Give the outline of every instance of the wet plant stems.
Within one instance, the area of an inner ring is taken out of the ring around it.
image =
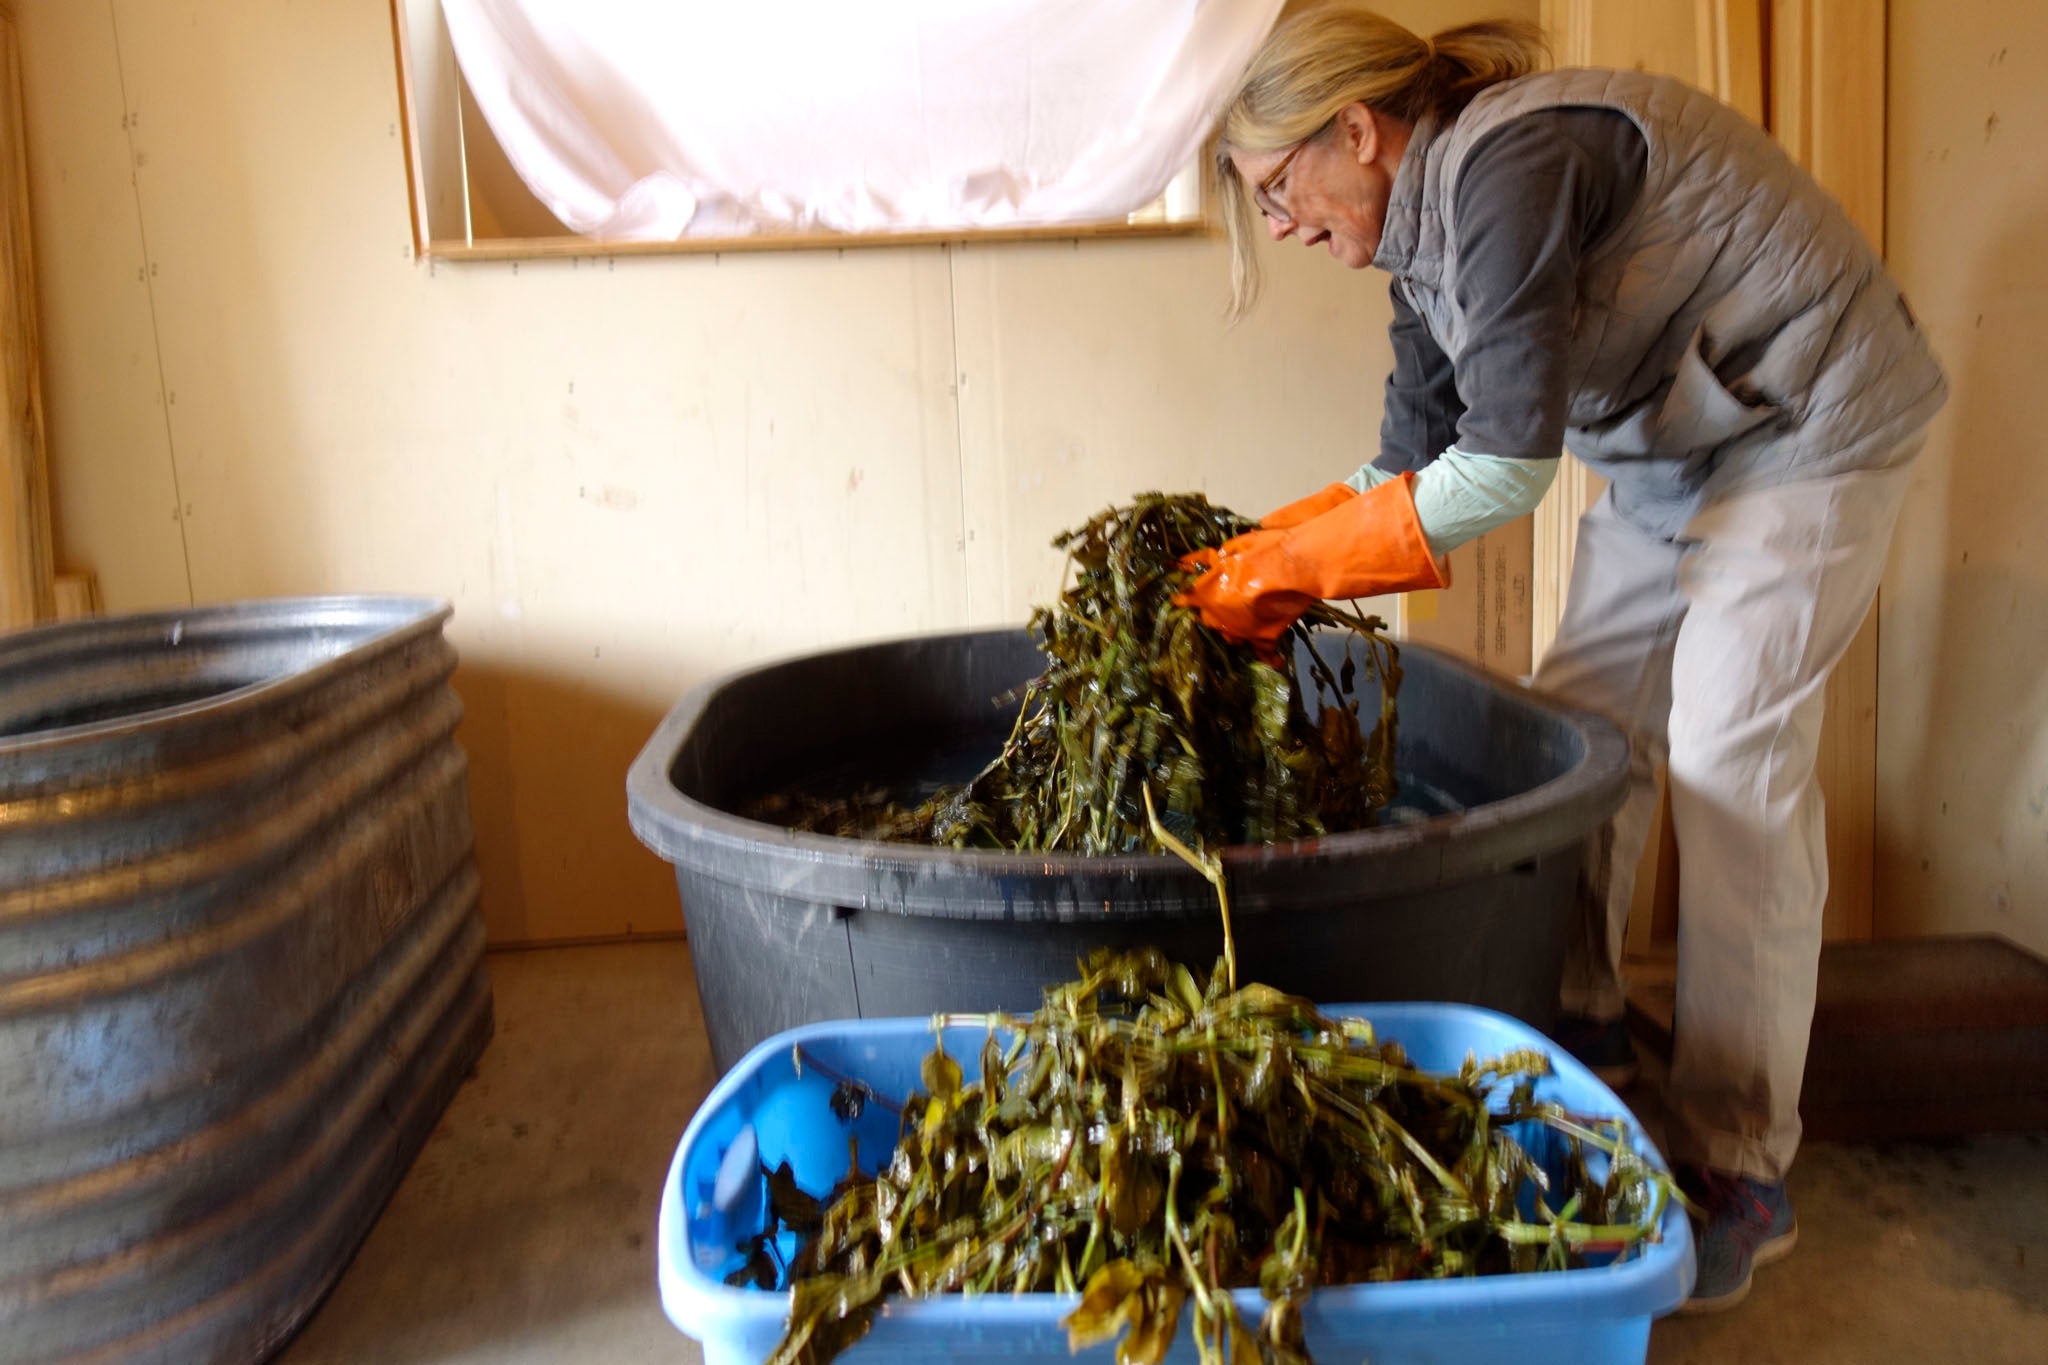
[[[1168,831],[1160,821],[1153,801],[1150,784],[1143,786],[1144,802],[1151,832],[1163,847],[1188,864],[1211,884],[1218,897],[1224,943],[1224,957],[1228,986],[1233,993],[1238,986],[1234,935],[1224,868],[1220,859],[1211,853],[1194,851]]]

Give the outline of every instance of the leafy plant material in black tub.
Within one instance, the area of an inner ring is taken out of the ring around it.
[[[1154,944],[1179,961],[1210,962],[1222,951],[1214,890],[1186,864],[1166,855],[1086,856],[963,851],[798,832],[738,815],[765,795],[801,791],[826,797],[877,785],[910,800],[970,776],[998,752],[1015,718],[1015,702],[998,700],[1040,671],[1044,659],[1025,630],[994,630],[920,637],[826,651],[733,674],[695,689],[673,709],[634,762],[627,779],[631,824],[642,841],[675,867],[710,1043],[722,1069],[777,1031],[822,1019],[1036,1008],[1044,985],[1068,979],[1091,947]],[[1551,1023],[1585,844],[1623,800],[1629,747],[1616,727],[1419,646],[1404,646],[1396,763],[1404,787],[1378,827],[1301,842],[1225,850],[1241,977],[1312,999],[1438,1000],[1492,1007],[1545,1029]],[[1363,716],[1377,710],[1359,639],[1326,632],[1317,645],[1333,668],[1346,648],[1359,655]]]

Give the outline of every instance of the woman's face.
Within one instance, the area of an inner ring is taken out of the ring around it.
[[[1275,242],[1294,237],[1307,247],[1323,245],[1334,259],[1355,270],[1370,265],[1378,250],[1395,173],[1408,139],[1408,126],[1357,103],[1346,107],[1320,132],[1302,143],[1268,152],[1231,152],[1238,174],[1255,190],[1254,199]]]

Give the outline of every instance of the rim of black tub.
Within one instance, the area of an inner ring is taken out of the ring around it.
[[[1214,908],[1213,890],[1192,869],[1169,855],[1052,855],[937,848],[801,832],[735,814],[685,794],[671,777],[683,747],[719,695],[802,662],[834,657],[853,667],[907,646],[956,641],[1016,644],[1021,626],[958,632],[930,632],[767,661],[696,685],[674,706],[629,767],[627,785],[630,824],[642,842],[666,861],[750,890],[843,908],[969,919],[1066,921],[1106,917],[1183,916]],[[1427,645],[1403,644],[1401,657],[1412,688],[1420,672],[1471,694],[1479,704],[1527,709],[1559,722],[1578,748],[1564,772],[1548,781],[1469,810],[1311,840],[1219,850],[1230,877],[1233,913],[1254,915],[1275,907],[1296,910],[1413,892],[1515,867],[1584,837],[1620,807],[1628,779],[1629,741],[1611,721],[1482,671]]]

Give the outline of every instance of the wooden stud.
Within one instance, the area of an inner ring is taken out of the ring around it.
[[[1558,477],[1532,516],[1531,628],[1532,668],[1540,665],[1556,635],[1570,584],[1578,519],[1598,496],[1598,486],[1605,483],[1568,454],[1561,456]],[[1602,7],[1594,0],[1541,0],[1539,19],[1551,40],[1553,61],[1561,68],[1596,64],[1596,35]]]
[[[90,572],[59,574],[53,584],[53,620],[61,622],[83,619],[99,615],[102,607],[96,576]]]
[[[390,6],[398,85],[401,137],[403,143],[415,259],[425,256],[431,235],[424,167],[412,92],[414,85],[403,0],[390,0]]]
[[[1699,83],[1759,126],[1768,126],[1769,117],[1765,54],[1768,26],[1765,9],[1771,0],[1701,0],[1697,7],[1699,26]]]
[[[1880,253],[1884,252],[1887,82],[1886,7],[1882,0],[1772,0],[1770,13],[1772,130],[1780,142],[1835,198]],[[1830,886],[1823,932],[1830,941],[1870,939],[1874,931],[1878,640],[1874,608],[1828,682],[1817,767],[1825,797]]]
[[[1568,593],[1574,560],[1578,519],[1598,498],[1607,482],[1568,454],[1562,456],[1555,482],[1533,515],[1532,610],[1532,666],[1541,661],[1555,637]]]
[[[37,334],[19,40],[12,7],[0,8],[0,630],[22,628],[48,619],[52,610],[53,554]]]
[[[1882,255],[1885,248],[1884,215],[1886,148],[1886,6],[1883,0],[1773,0],[1771,19],[1773,132],[1781,143],[1841,203],[1853,221]]]
[[[1632,67],[1678,75],[1707,90],[1761,125],[1768,115],[1770,94],[1766,63],[1769,0],[1543,0],[1542,20],[1552,35],[1559,65]],[[1552,489],[1535,514],[1532,643],[1538,661],[1554,640],[1569,589],[1579,518],[1605,490],[1605,480],[1566,455]],[[1676,936],[1678,852],[1668,799],[1661,782],[1654,823],[1638,869],[1628,939],[1630,953],[1640,953]]]

